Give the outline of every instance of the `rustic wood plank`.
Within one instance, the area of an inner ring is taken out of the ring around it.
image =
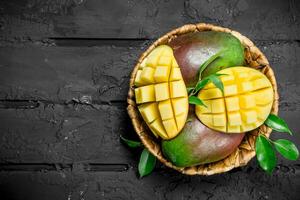
[[[266,0],[262,2],[258,0],[207,1],[189,0],[167,1],[147,1],[133,0],[124,2],[123,0],[108,1],[100,0],[56,1],[15,1],[7,0],[1,2],[2,11],[1,14],[1,39],[7,41],[14,42],[38,40],[42,40],[49,37],[73,37],[96,38],[156,38],[172,29],[188,23],[206,22],[220,25],[232,28],[237,30],[253,39],[299,40],[300,30],[299,18],[300,2],[295,0],[284,1],[280,0]]]
[[[45,47],[38,45],[27,45],[23,47],[0,47],[0,99],[43,100],[47,100],[57,102],[71,101],[73,99],[80,99],[84,98],[94,102],[107,102],[112,101],[125,100],[128,89],[128,82],[131,71],[136,62],[137,58],[144,48],[144,42],[136,47],[107,45],[95,47],[78,47],[73,48],[67,47],[57,47],[55,46]]]
[[[105,163],[109,164],[118,163],[130,164],[138,159],[138,156],[135,157],[125,146],[120,143],[119,138],[120,134],[136,139],[126,112],[125,106],[93,105],[56,105],[40,103],[39,107],[32,109],[0,109],[0,118],[1,122],[0,129],[1,134],[0,143],[0,163],[74,163],[78,162],[91,163]]]
[[[35,162],[40,163],[59,162],[70,163],[79,161],[104,162],[110,163],[114,162],[135,163],[138,158],[119,143],[118,135],[122,133],[135,135],[126,112],[126,96],[128,88],[128,81],[129,75],[138,55],[148,43],[141,42],[132,47],[128,47],[124,44],[120,45],[110,45],[106,44],[90,47],[66,47],[31,45],[3,47],[0,53],[0,98],[2,107],[11,109],[0,110],[0,116],[2,120],[0,127],[2,134],[0,152],[2,162]],[[300,101],[299,78],[298,55],[300,51],[299,44],[295,42],[278,42],[258,41],[259,46],[266,54],[275,71],[279,86],[280,98],[280,114],[288,123],[295,133],[300,132],[298,121]],[[300,142],[299,133],[292,137],[287,135],[273,134],[273,138],[283,137],[291,139],[299,146]],[[72,130],[88,121],[92,122],[72,134]],[[283,165],[290,162],[282,161]]]
[[[60,103],[69,102],[73,100],[82,101],[87,101],[93,103],[106,103],[122,101],[126,99],[128,88],[128,82],[131,71],[138,57],[149,44],[148,41],[140,41],[136,42],[128,41],[129,46],[126,46],[125,41],[112,41],[113,44],[108,44],[96,43],[100,46],[86,47],[79,46],[75,47],[72,44],[61,41],[60,45],[66,44],[70,46],[47,46],[33,45],[0,47],[0,99],[13,100],[39,100],[50,101]],[[279,42],[257,41],[258,46],[264,51],[276,73],[278,81],[281,97],[281,103],[282,109],[295,108],[300,104],[299,100],[300,90],[297,85],[300,84],[298,77],[300,73],[299,62],[296,57],[300,52],[300,47],[298,42]],[[74,45],[80,45],[76,41]]]
[[[82,166],[78,164],[72,171],[68,170],[46,171],[32,173],[28,172],[0,172],[0,193],[2,197],[9,197],[12,199],[40,199],[41,195],[45,199],[128,199],[143,199],[147,200],[158,199],[170,199],[174,200],[187,199],[243,199],[247,200],[258,199],[297,199],[300,178],[299,172],[300,168],[298,164],[285,167],[278,167],[272,176],[266,174],[256,167],[250,166],[224,174],[205,177],[206,176],[187,176],[179,174],[176,172],[159,168],[149,176],[139,180],[136,176],[135,168],[126,172],[87,173],[83,171]]]

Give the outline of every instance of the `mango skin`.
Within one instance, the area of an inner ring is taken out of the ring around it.
[[[178,136],[173,139],[165,141],[162,141],[162,151],[165,157],[175,165],[179,167],[187,167],[214,162],[218,161],[223,159],[232,153],[238,147],[242,140],[245,134],[244,133],[234,134],[228,134],[215,131],[207,127],[200,122],[195,115],[194,110],[189,112],[188,120]]]
[[[218,71],[225,68],[244,64],[244,48],[238,39],[229,33],[210,31],[200,32],[190,33],[179,36],[171,41],[169,45],[173,48],[175,57],[179,65],[185,82],[187,87],[193,87],[197,82],[199,78],[198,73],[200,66],[212,56],[221,51],[223,52],[220,57],[215,60],[207,66],[206,70],[203,71],[202,76],[203,78]]]

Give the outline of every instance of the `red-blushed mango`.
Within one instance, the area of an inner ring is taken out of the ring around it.
[[[188,119],[184,127],[177,137],[171,140],[166,141],[162,141],[162,150],[165,157],[175,165],[179,167],[186,167],[209,163],[217,161],[223,159],[232,153],[239,145],[244,137],[244,133],[236,134],[228,134],[215,131],[202,124],[197,118],[194,113],[194,109],[190,109]]]
[[[169,45],[174,49],[174,55],[181,69],[182,75],[187,87],[194,87],[199,79],[199,74],[198,74],[200,66],[204,64],[205,62],[210,61],[208,64],[206,69],[202,72],[202,77],[205,77],[218,71],[225,68],[244,64],[244,48],[239,40],[235,37],[229,33],[210,31],[204,31],[198,32],[184,34],[177,37],[171,41]]]

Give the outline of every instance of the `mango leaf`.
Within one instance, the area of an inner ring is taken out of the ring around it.
[[[287,124],[284,120],[277,116],[273,114],[270,114],[267,119],[264,123],[269,127],[276,131],[281,132],[286,132],[290,134],[291,136],[292,134],[292,133]]]
[[[192,91],[192,95],[196,94],[196,93],[207,85],[210,81],[210,79],[208,78],[206,78],[202,80],[197,83],[195,88],[193,92]]]
[[[146,176],[146,175],[150,174],[153,170],[155,166],[156,162],[156,157],[151,154],[147,149],[144,149],[141,155],[138,167],[138,169],[140,177]]]
[[[134,148],[141,147],[142,145],[142,143],[140,142],[127,139],[122,136],[120,136],[121,140],[129,147]]]
[[[210,79],[213,84],[222,91],[223,94],[224,92],[224,87],[222,82],[218,76],[216,75],[212,76],[214,75],[210,76]]]
[[[273,142],[277,151],[284,157],[287,159],[292,160],[297,160],[299,156],[299,152],[297,148],[294,143],[288,140],[284,139],[279,139]]]
[[[195,87],[191,94],[193,95],[197,93],[197,92],[203,88],[209,83],[211,82],[218,88],[223,92],[223,88],[224,88],[222,81],[219,78],[219,76],[228,75],[226,74],[221,74],[215,73],[217,74],[213,74],[197,82],[196,87]]]
[[[202,100],[195,96],[190,96],[189,99],[189,104],[199,105],[202,106],[207,107],[203,102]]]
[[[189,94],[196,88],[191,87],[187,87],[187,93]]]
[[[217,59],[222,56],[223,52],[221,51],[217,53],[212,56],[201,65],[199,69],[199,79],[200,81],[202,77],[202,73],[209,65],[210,64]]]
[[[255,150],[257,159],[261,168],[271,174],[276,165],[276,158],[274,150],[271,144],[266,137],[260,134],[256,139]]]

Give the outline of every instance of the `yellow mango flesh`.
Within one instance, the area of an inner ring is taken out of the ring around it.
[[[175,137],[181,130],[186,122],[188,111],[188,98],[185,83],[184,83],[180,69],[174,57],[172,49],[166,45],[161,45],[153,50],[143,61],[140,65],[135,78],[135,93],[136,103],[138,104],[138,108],[144,120],[155,136],[165,139],[170,139]]]
[[[227,74],[220,76],[220,78],[224,86],[224,95],[220,89],[216,88],[214,84],[210,83],[205,86],[198,94],[198,97],[203,100],[204,104],[208,107],[200,106],[196,106],[196,115],[205,125],[215,130],[230,133],[238,133],[252,130],[263,124],[270,112],[272,107],[274,96],[272,85],[266,76],[257,70],[247,67],[232,67],[219,71],[218,74]]]

